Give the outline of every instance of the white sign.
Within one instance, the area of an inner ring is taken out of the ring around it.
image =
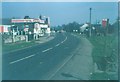
[[[34,26],[34,33],[40,33],[41,28],[39,24],[40,23],[35,23]]]
[[[33,22],[33,19],[12,19],[11,22],[14,23],[20,23],[29,22]]]
[[[45,21],[44,20],[36,19],[12,19],[11,22],[14,23],[31,23],[36,22],[41,23],[45,23]]]
[[[43,28],[48,28],[48,25],[46,25],[40,24],[40,27]]]

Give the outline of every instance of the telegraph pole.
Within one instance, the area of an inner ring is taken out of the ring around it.
[[[90,24],[89,33],[90,38],[91,36],[91,14],[92,8],[88,9],[90,10],[90,21],[89,19]]]
[[[89,27],[89,37],[91,37],[91,14],[92,8],[88,9],[90,10],[89,17],[90,15],[89,20],[89,24],[90,22]],[[93,63],[93,71],[92,72],[94,73],[96,69],[95,68],[96,65],[94,61]]]

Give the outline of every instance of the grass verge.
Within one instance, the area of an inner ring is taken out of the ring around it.
[[[105,36],[93,36],[88,38],[88,39],[92,44],[94,46],[92,54],[93,60],[95,64],[96,62],[98,69],[98,70],[103,71],[102,73],[96,72],[91,75],[91,80],[103,80],[110,79],[114,80],[118,79],[117,77],[118,75],[116,74],[117,70],[117,60],[118,62],[117,57],[118,54],[117,53],[118,49],[117,51],[118,46],[117,48],[118,45],[117,40],[117,36],[113,34]],[[107,74],[111,72],[114,74]]]
[[[4,44],[2,45],[3,53],[5,52],[5,53],[17,50],[24,48],[25,48],[38,44],[34,42],[36,41],[24,42],[26,41],[22,41],[20,42],[12,43],[8,44]]]

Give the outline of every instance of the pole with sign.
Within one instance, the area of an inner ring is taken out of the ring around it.
[[[102,26],[104,29],[104,34],[106,37],[107,32],[108,32],[109,20],[110,19],[103,19],[102,22]]]
[[[30,28],[24,28],[25,33],[25,37],[27,43],[28,41],[28,29]]]

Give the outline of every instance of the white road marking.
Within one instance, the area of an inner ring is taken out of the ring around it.
[[[63,43],[67,40],[67,36],[64,41],[60,42]]]
[[[43,53],[48,51],[54,48],[51,48],[53,47],[47,49],[42,51]]]
[[[9,64],[13,64],[26,59],[30,58],[36,55],[34,54],[29,56],[28,56],[17,60],[9,63]]]
[[[67,36],[63,41],[55,45],[55,47],[59,46],[60,44],[65,42],[67,40]],[[53,47],[49,48],[45,50],[42,51],[43,53],[48,51],[54,48],[51,48]]]
[[[61,44],[65,42],[63,41],[62,41]]]
[[[70,47],[66,47],[63,49],[68,49]]]
[[[75,55],[73,54],[67,59],[66,60],[55,72],[48,78],[50,80],[54,75],[55,77],[56,72],[57,73],[68,61]]]
[[[64,40],[54,46],[56,47],[63,43],[67,40],[67,36]]]
[[[54,46],[56,46],[56,47],[60,45],[60,43]]]
[[[67,36],[66,39],[64,40],[67,40]]]
[[[41,65],[43,62],[40,62]]]
[[[94,74],[92,73],[91,71],[90,75]]]

